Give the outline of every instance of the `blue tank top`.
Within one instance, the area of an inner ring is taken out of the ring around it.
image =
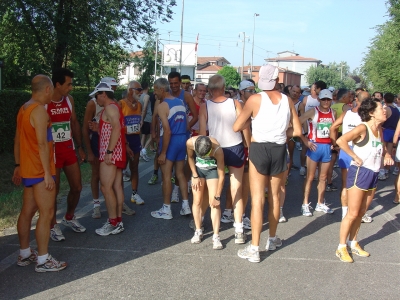
[[[177,98],[173,98],[175,99],[165,99],[164,102],[168,104],[169,108],[169,110],[168,121],[172,136],[173,135],[175,135],[186,134],[187,128],[187,120],[185,108],[184,104],[182,100]],[[163,136],[164,130],[163,132],[162,124],[160,121],[160,136]]]
[[[382,126],[384,129],[388,129],[395,130],[398,122],[399,121],[400,113],[398,109],[391,106],[387,106],[391,109],[392,114],[391,115],[382,125]]]

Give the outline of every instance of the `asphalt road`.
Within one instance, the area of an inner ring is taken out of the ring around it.
[[[251,263],[237,256],[237,251],[244,245],[235,245],[233,224],[222,224],[221,231],[222,250],[212,250],[212,239],[211,222],[208,213],[205,220],[205,236],[202,243],[194,245],[189,242],[194,233],[188,226],[191,217],[181,217],[179,211],[182,203],[172,204],[173,220],[153,219],[149,213],[161,207],[162,203],[160,182],[152,187],[147,184],[152,172],[152,162],[141,162],[139,192],[146,204],[141,206],[130,203],[130,187],[125,188],[126,203],[137,211],[135,216],[123,216],[125,231],[121,234],[102,237],[95,234],[95,229],[101,227],[106,220],[107,213],[102,202],[102,218],[98,220],[91,219],[92,202],[89,187],[84,188],[76,216],[87,229],[86,233],[76,233],[62,226],[66,241],[57,243],[50,240],[49,252],[58,259],[67,261],[68,267],[61,272],[35,273],[33,265],[19,268],[16,264],[19,246],[15,229],[8,230],[6,236],[0,237],[0,299],[18,299],[22,298],[39,299],[105,299],[109,298],[164,299],[235,299],[244,298],[269,299],[398,299],[400,292],[400,207],[392,203],[394,196],[393,175],[384,182],[380,182],[375,199],[368,213],[375,219],[371,224],[362,224],[358,242],[372,255],[368,258],[355,257],[353,264],[342,263],[335,255],[338,239],[341,214],[339,191],[326,193],[326,201],[335,212],[331,215],[315,212],[312,218],[303,217],[300,213],[303,179],[295,169],[290,176],[284,212],[289,221],[278,226],[278,235],[283,241],[283,247],[271,252],[261,251],[261,263]],[[268,234],[268,223],[265,217],[260,249],[264,249]],[[316,190],[314,182],[311,198],[312,206],[316,204]],[[65,211],[65,205],[61,205],[57,215],[60,221]],[[32,229],[32,246],[35,246],[34,233]],[[334,183],[341,185],[337,178]],[[248,231],[248,241],[252,237]]]

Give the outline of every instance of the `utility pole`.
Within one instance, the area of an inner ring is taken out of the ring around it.
[[[245,37],[245,32],[242,32],[243,37],[243,41],[242,41],[243,43],[242,58],[241,76],[241,80],[243,80],[243,76],[244,62],[245,45],[245,41],[246,35]],[[239,36],[240,38],[240,33]]]
[[[255,27],[255,20],[258,15],[259,17],[259,14],[255,13],[254,14],[254,22],[253,33],[252,50],[251,69],[250,67],[250,80],[252,77],[253,68],[253,64],[254,48],[254,43]]]
[[[155,58],[154,73],[154,82],[157,78],[157,66],[158,50],[158,31],[156,34],[155,52]]]
[[[182,49],[183,33],[183,28],[184,12],[184,0],[182,0],[182,9],[181,26],[181,32],[180,49],[180,55],[179,70],[180,74],[182,72],[181,67],[182,69]]]

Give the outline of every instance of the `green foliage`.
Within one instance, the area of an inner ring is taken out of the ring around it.
[[[33,76],[39,73],[50,74],[53,69],[63,66],[70,68],[77,74],[76,80],[78,84],[88,86],[94,85],[102,76],[109,76],[118,77],[118,67],[128,61],[128,54],[124,49],[130,47],[141,36],[155,33],[154,23],[158,18],[165,23],[172,19],[172,7],[176,5],[175,0],[111,0],[105,1],[95,0],[91,1],[71,0],[1,0],[0,8],[0,52],[6,66],[3,73],[5,77],[4,83],[6,87],[22,87],[28,84]]]
[[[226,82],[226,87],[231,87],[229,86],[236,87],[239,85],[241,79],[239,74],[234,67],[230,66],[225,66],[216,73],[224,77]]]
[[[335,87],[336,89],[343,88],[351,89],[355,89],[356,83],[354,79],[350,77],[350,69],[346,62],[341,62],[340,64],[333,62],[326,66],[319,66],[315,67],[311,66],[306,72],[305,76],[306,76],[308,82],[314,82],[320,80],[326,82],[328,87],[331,86]]]

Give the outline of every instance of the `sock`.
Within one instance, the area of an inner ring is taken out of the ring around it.
[[[347,245],[351,248],[355,247],[355,246],[357,242],[358,241],[353,241],[355,240],[351,241],[349,240],[348,242],[347,240]]]
[[[93,199],[94,208],[100,206],[100,202],[99,199]]]
[[[259,246],[255,246],[251,244],[250,247],[251,250],[254,251],[259,251]]]
[[[132,195],[136,195],[137,191],[136,190],[132,190]]]
[[[66,214],[65,215],[65,219],[69,221],[73,219],[74,215]]]
[[[235,233],[243,233],[243,222],[241,223],[236,223],[235,221],[234,225],[235,229]]]
[[[182,207],[189,207],[189,203],[188,200],[182,200]]]
[[[158,169],[156,170],[155,171],[154,169],[153,174],[158,176]]]
[[[174,193],[178,193],[179,191],[179,186],[176,186],[175,184],[173,191]]]
[[[223,214],[227,216],[231,216],[232,212],[232,209],[225,209],[223,213]]]
[[[219,234],[213,234],[213,240],[218,238],[219,236]]]
[[[165,210],[166,210],[170,211],[171,209],[171,205],[169,204],[163,204],[164,211]]]
[[[116,218],[118,223],[121,222],[122,222],[122,217],[118,217]]]
[[[338,246],[338,250],[342,249],[340,248],[346,247],[346,244],[339,244]]]
[[[37,264],[40,265],[44,264],[46,261],[48,257],[48,253],[44,255],[42,255],[37,257]]]
[[[270,235],[269,239],[273,241],[276,241],[276,236],[272,237]]]
[[[117,218],[112,218],[114,219],[109,218],[109,220],[108,218],[109,222],[112,226],[116,226],[118,223]]]
[[[196,231],[200,236],[202,233],[202,229],[196,229]]]
[[[31,254],[31,248],[29,247],[25,249],[20,249],[20,255],[23,259],[28,258]]]
[[[346,216],[348,209],[348,207],[346,206],[342,206],[342,219]]]

